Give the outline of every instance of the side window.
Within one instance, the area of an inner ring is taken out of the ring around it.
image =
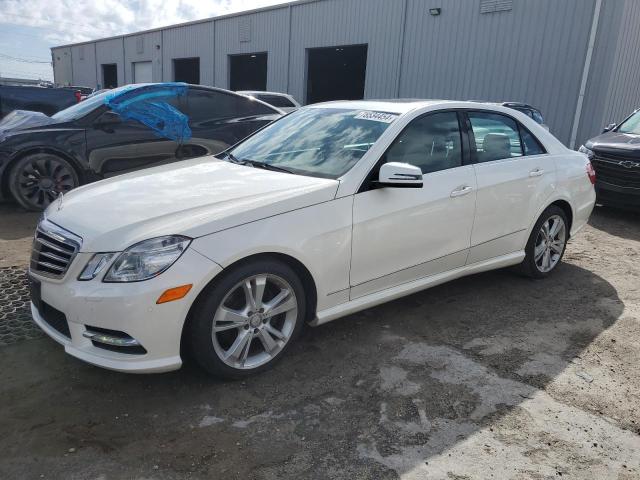
[[[399,162],[408,163],[421,168],[424,174],[461,166],[462,164],[461,136],[456,112],[444,112],[424,116],[413,121],[396,139],[385,154],[385,162]]]
[[[524,149],[524,154],[528,156],[531,155],[537,155],[546,153],[545,149],[543,148],[541,144],[528,130],[521,126],[520,127],[520,132]]]
[[[219,120],[229,118],[276,113],[268,107],[246,98],[222,92],[194,89],[188,90],[188,108],[185,113],[190,117],[190,122],[205,127]]]
[[[518,126],[514,120],[506,116],[500,114],[485,112],[469,112],[468,115],[474,135],[478,162],[486,162],[515,157],[519,157],[523,155]]]

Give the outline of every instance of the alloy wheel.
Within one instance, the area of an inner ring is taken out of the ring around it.
[[[262,274],[249,277],[237,283],[225,296],[214,314],[211,334],[215,352],[224,363],[236,369],[252,369],[268,363],[280,353],[290,338],[294,331],[298,314],[298,303],[292,286],[281,277],[271,274]]]
[[[554,269],[558,263],[564,251],[567,235],[565,221],[558,215],[552,215],[542,225],[537,236],[534,249],[534,261],[538,270],[543,273],[547,273]]]
[[[66,162],[51,156],[43,158],[35,158],[22,166],[18,176],[18,182],[17,186],[20,194],[23,199],[30,204],[40,209],[45,208],[62,193],[66,193],[77,186],[77,182],[75,173],[70,165]]]

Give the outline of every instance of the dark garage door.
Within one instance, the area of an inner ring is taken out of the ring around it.
[[[265,91],[267,84],[267,61],[268,57],[267,53],[254,53],[243,55],[233,55],[229,56],[230,62],[230,90],[234,91],[243,90],[248,90]]]
[[[173,59],[174,75],[174,81],[179,82],[183,82],[191,84],[200,84],[200,60],[197,56],[196,58]]]
[[[102,88],[109,89],[114,88],[118,86],[117,75],[117,64],[102,64],[102,75],[103,83]]]
[[[364,98],[364,91],[366,72],[367,45],[351,46],[308,49],[307,103],[314,103],[333,100],[355,100]]]

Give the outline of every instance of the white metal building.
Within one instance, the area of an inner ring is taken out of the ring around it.
[[[640,0],[303,0],[298,2],[115,37],[52,48],[55,83],[106,87],[136,82],[183,81],[240,90],[269,90],[289,93],[303,103],[342,98],[384,98],[407,97],[527,102],[541,109],[553,133],[565,143],[572,146],[599,132],[603,125],[619,120],[640,105]]]

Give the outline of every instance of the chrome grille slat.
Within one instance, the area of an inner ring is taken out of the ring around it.
[[[35,241],[42,244],[51,249],[54,250],[58,251],[60,253],[71,256],[74,254],[73,250],[69,251],[62,248],[39,237],[36,237]],[[68,257],[66,260],[68,261]]]
[[[61,267],[47,262],[40,261],[36,263],[38,267],[44,267],[55,270],[60,272],[64,272],[66,269],[65,267]]]
[[[54,260],[67,264],[69,261],[70,257],[65,258],[48,252],[33,250],[36,252],[40,255],[48,258]]]
[[[64,276],[80,248],[83,239],[45,219],[38,224],[34,238],[32,249],[32,254],[30,266],[31,270],[41,275],[53,278],[61,278]]]

